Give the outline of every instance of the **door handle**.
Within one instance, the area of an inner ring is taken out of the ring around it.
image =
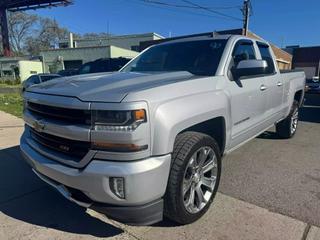
[[[261,85],[260,88],[261,91],[263,91],[267,90],[267,87],[265,85]]]
[[[278,82],[277,85],[279,87],[283,85],[283,83],[282,82]]]

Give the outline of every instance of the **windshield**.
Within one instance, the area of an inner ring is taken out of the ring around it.
[[[124,72],[160,72],[183,71],[187,71],[195,75],[213,76],[216,72],[222,54],[227,41],[225,40],[199,40],[195,41],[181,42],[159,45],[152,47],[136,58],[121,70]]]

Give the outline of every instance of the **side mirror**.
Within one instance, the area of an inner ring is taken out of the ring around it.
[[[252,60],[244,60],[239,62],[239,63],[234,70],[234,72],[236,79],[239,79],[241,77],[246,76],[250,76],[266,74],[268,65],[266,61],[264,60],[256,60],[250,59]]]

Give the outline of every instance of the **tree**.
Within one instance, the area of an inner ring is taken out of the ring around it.
[[[49,18],[41,17],[33,14],[29,14],[25,12],[9,12],[8,17],[8,21],[9,37],[12,50],[15,55],[25,55],[23,54],[39,55],[42,50],[45,50],[58,47],[60,40],[68,38],[69,30],[60,26],[55,20]],[[87,33],[80,35],[74,32],[74,38],[78,39],[95,38],[99,37],[103,38],[107,38],[112,36],[112,34],[103,32],[101,33]],[[1,49],[2,44],[0,46],[0,53]],[[1,37],[0,35],[0,43],[1,41]]]
[[[61,39],[64,39],[68,37],[68,33],[69,33],[68,29],[60,27],[56,21],[49,18],[39,18],[39,25],[33,36],[29,36],[26,40],[26,49],[30,54],[34,55],[38,55],[42,49],[43,50],[57,47]]]
[[[23,51],[25,47],[25,43],[27,38],[31,36],[34,31],[35,26],[37,21],[38,21],[38,16],[32,14],[28,14],[23,12],[17,12],[13,13],[11,11],[8,15],[8,21],[9,37],[11,45],[12,51],[13,51],[15,55],[19,55],[23,54]]]

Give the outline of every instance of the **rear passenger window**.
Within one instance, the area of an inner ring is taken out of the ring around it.
[[[38,76],[36,75],[32,76],[31,75],[30,82],[30,83],[35,84],[39,84],[40,82],[40,80]]]
[[[252,59],[256,59],[254,48],[252,42],[238,42],[235,47],[232,55],[234,63],[234,66],[237,66],[240,61]]]
[[[259,44],[258,42],[258,46],[262,59],[266,61],[268,65],[266,73],[269,74],[273,74],[275,72],[275,68],[272,56],[271,55],[269,46],[263,44]]]

